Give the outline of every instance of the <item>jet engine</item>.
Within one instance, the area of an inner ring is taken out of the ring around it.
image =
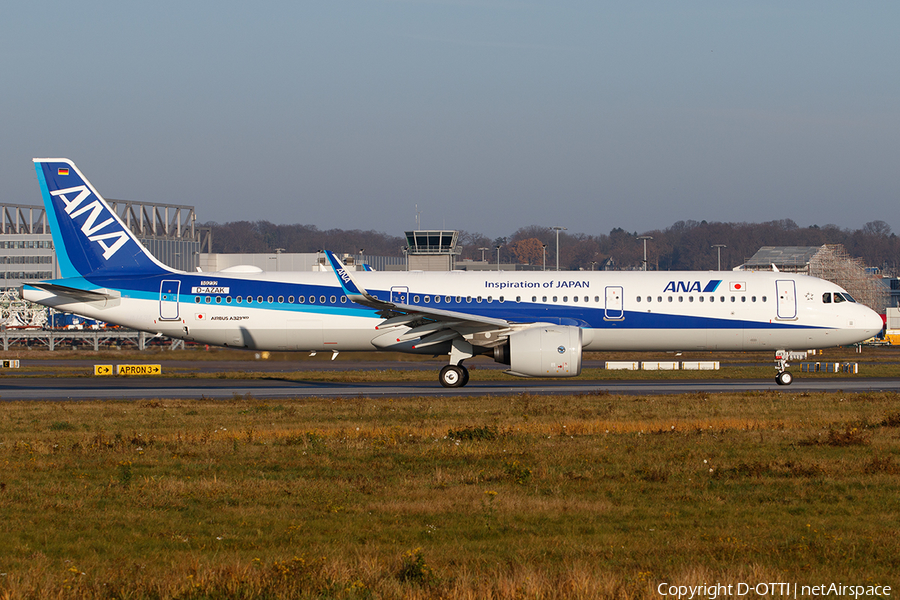
[[[506,344],[494,348],[494,357],[497,362],[510,365],[509,374],[530,377],[573,377],[580,374],[582,358],[582,329],[574,326],[538,325],[524,330],[511,333]]]

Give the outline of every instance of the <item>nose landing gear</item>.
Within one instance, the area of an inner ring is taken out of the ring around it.
[[[789,367],[788,360],[801,360],[807,358],[808,352],[796,352],[785,350],[778,350],[775,355],[776,367],[778,373],[776,376],[776,383],[783,386],[790,385],[793,380],[793,375],[786,369]]]

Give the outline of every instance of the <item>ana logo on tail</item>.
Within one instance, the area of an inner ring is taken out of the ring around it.
[[[127,233],[119,228],[115,231],[103,233],[97,233],[102,229],[117,221],[111,216],[97,225],[97,220],[103,215],[104,207],[97,199],[79,208],[85,199],[91,195],[90,190],[84,185],[63,189],[50,192],[52,196],[59,197],[65,205],[65,212],[72,220],[81,215],[87,213],[87,216],[81,226],[81,230],[91,242],[96,242],[104,249],[103,256],[108,261],[129,239]],[[71,201],[66,195],[76,194],[77,194]],[[115,240],[110,245],[107,240]]]

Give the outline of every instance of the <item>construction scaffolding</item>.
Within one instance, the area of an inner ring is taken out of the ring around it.
[[[827,245],[819,246],[764,246],[741,266],[740,270],[770,270],[774,267],[783,272],[798,273],[805,274],[832,282],[842,287],[859,302],[868,306],[880,314],[884,314],[886,308],[890,301],[890,290],[882,281],[881,277],[870,272],[861,259],[851,257],[841,244]]]
[[[823,245],[810,259],[808,267],[808,274],[834,283],[844,288],[848,292],[859,302],[871,308],[880,314],[884,314],[889,300],[889,289],[881,282],[881,278],[868,272],[861,258],[854,258],[849,255],[843,245]]]

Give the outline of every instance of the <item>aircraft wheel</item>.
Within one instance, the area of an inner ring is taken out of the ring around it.
[[[462,365],[459,365],[459,368],[461,368],[463,372],[463,380],[461,384],[461,386],[465,386],[468,384],[469,380],[469,372],[467,368]]]
[[[455,365],[447,365],[440,370],[439,379],[442,386],[447,387],[461,387],[467,382],[468,378],[467,370],[462,367]]]
[[[776,383],[779,385],[789,385],[792,383],[793,377],[789,371],[781,371],[776,377]]]

